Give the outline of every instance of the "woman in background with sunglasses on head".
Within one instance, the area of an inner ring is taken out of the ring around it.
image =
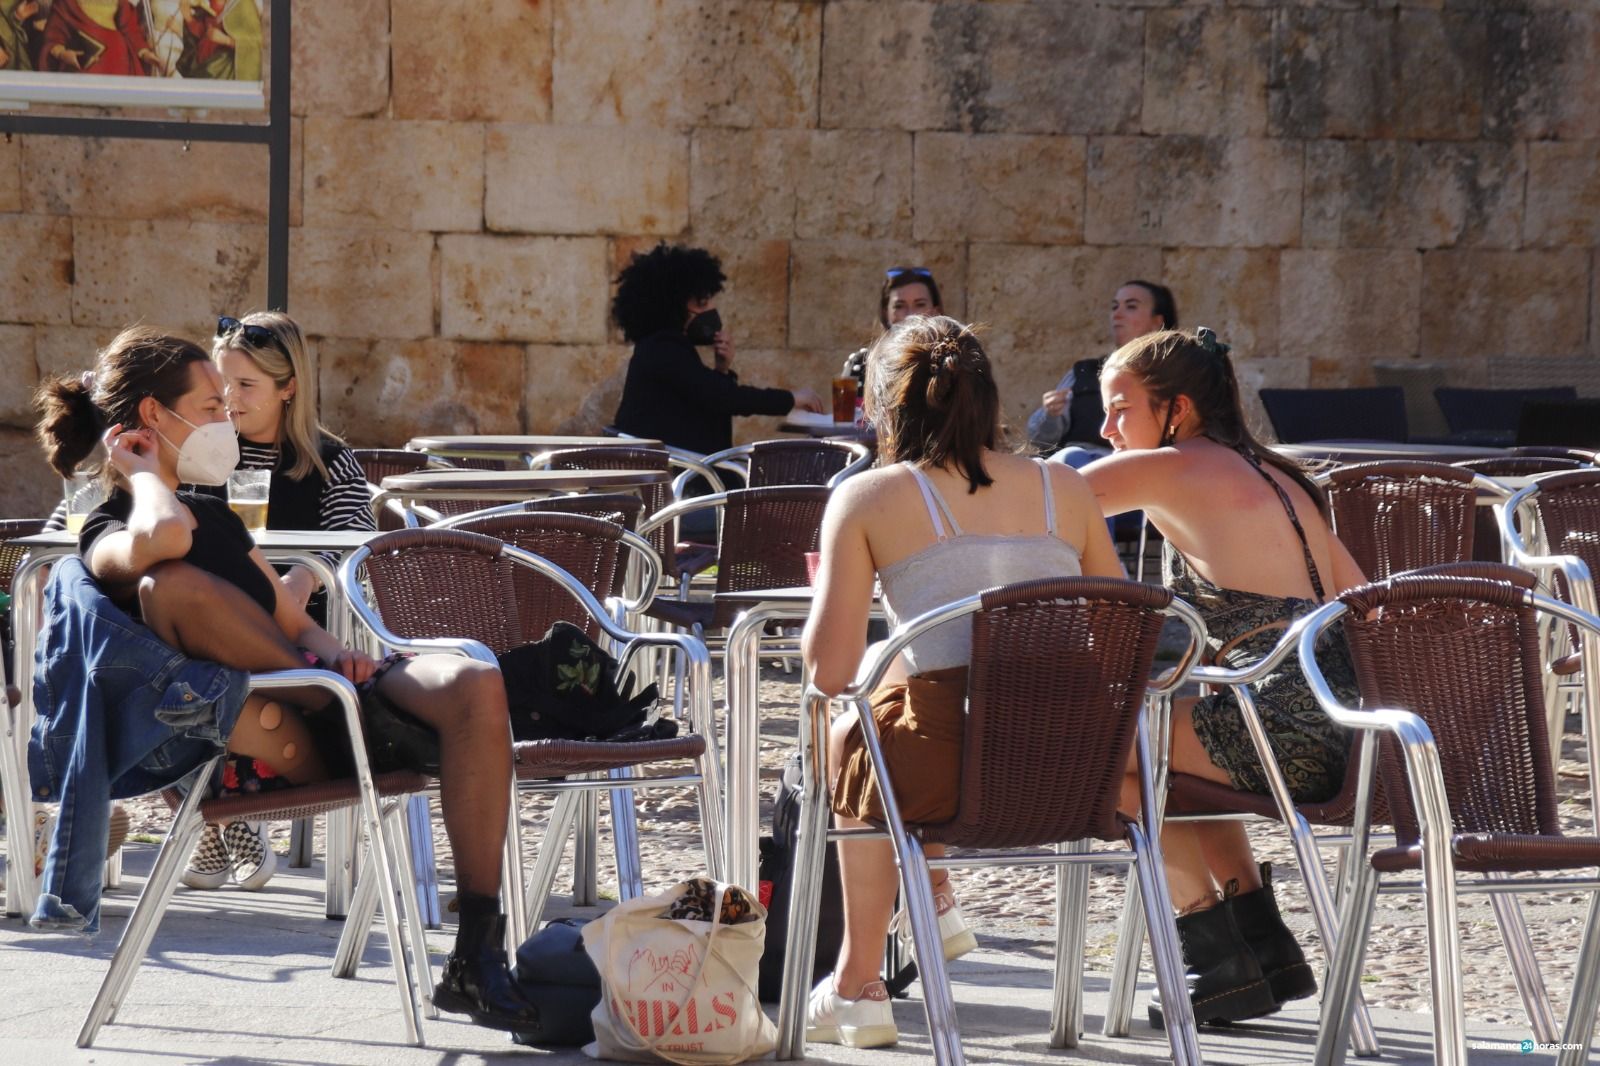
[[[211,355],[223,379],[226,410],[239,436],[239,470],[272,470],[266,526],[271,529],[375,531],[366,478],[350,448],[318,422],[317,375],[298,325],[284,313],[258,312],[241,319],[220,317]],[[192,889],[216,889],[231,879],[242,889],[258,890],[272,878],[277,863],[263,824],[238,821],[223,827],[208,825],[181,879]],[[320,622],[325,611],[316,576],[308,567],[295,565],[279,575],[284,594]],[[246,791],[259,788],[274,770],[258,761],[235,756],[228,769],[227,787]],[[223,490],[201,487],[199,491],[215,494]]]
[[[879,325],[885,330],[914,315],[932,317],[944,315],[939,288],[930,270],[924,267],[897,267],[885,269],[885,280],[881,288],[879,304]],[[842,375],[855,377],[861,390],[859,394],[864,396],[866,359],[869,348],[863,347],[856,350],[846,359]]]

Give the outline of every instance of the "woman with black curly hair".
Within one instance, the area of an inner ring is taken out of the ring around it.
[[[734,345],[714,306],[725,280],[719,260],[703,249],[662,244],[645,254],[635,254],[620,275],[611,314],[634,349],[614,423],[620,431],[703,454],[722,450],[732,445],[731,418],[736,415],[784,415],[796,408],[819,412],[824,409],[819,395],[806,387],[792,390],[741,385],[733,369]],[[697,346],[712,346],[715,365],[708,367],[696,350]]]

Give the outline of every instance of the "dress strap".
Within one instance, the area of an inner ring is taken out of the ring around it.
[[[1309,578],[1318,602],[1323,602],[1327,598],[1305,532],[1286,490],[1265,470],[1260,457],[1247,448],[1241,448],[1237,451],[1272,487],[1277,495],[1301,543]]]
[[[1045,460],[1041,459],[1035,459],[1041,474],[1043,489],[1044,514],[1047,535],[1056,535],[1056,525],[1055,510],[1049,468]]]
[[[908,462],[907,467],[917,481],[929,513],[931,523],[937,540],[944,541],[950,537],[963,535],[961,529],[938,490],[918,467]],[[946,533],[946,522],[950,531]]]

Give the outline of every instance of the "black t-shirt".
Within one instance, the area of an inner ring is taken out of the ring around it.
[[[176,497],[190,510],[196,521],[191,548],[182,560],[239,587],[270,614],[276,606],[277,588],[251,557],[254,541],[241,520],[229,509],[224,499],[180,489]],[[131,494],[119,488],[98,508],[86,518],[79,539],[79,552],[86,560],[93,544],[103,535],[126,527],[133,503]]]

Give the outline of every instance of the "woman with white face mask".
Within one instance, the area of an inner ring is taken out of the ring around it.
[[[222,377],[203,349],[185,340],[137,326],[124,331],[99,355],[92,388],[79,379],[48,380],[40,389],[38,434],[52,468],[66,475],[102,442],[108,456],[109,499],[85,520],[78,546],[87,569],[107,596],[166,645],[194,658],[253,672],[301,668],[314,661],[351,679],[367,698],[376,694],[431,726],[439,733],[443,816],[456,865],[460,919],[457,940],[433,999],[438,1008],[469,1015],[477,1024],[514,1031],[537,1030],[538,1013],[522,998],[508,972],[498,895],[511,780],[511,740],[503,679],[493,666],[453,656],[392,657],[380,663],[335,641],[288,595],[242,523],[221,498],[178,488],[181,483],[221,485],[239,461],[237,441],[225,408]],[[308,713],[286,702],[255,695],[247,699],[234,722],[216,722],[230,752],[268,763],[291,784],[313,783],[331,776],[336,748],[319,746]]]

